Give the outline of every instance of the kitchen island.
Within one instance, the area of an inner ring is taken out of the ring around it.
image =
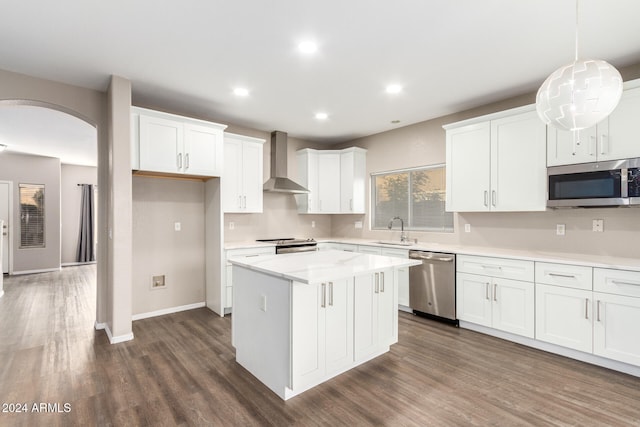
[[[288,399],[358,365],[389,351],[390,345],[398,341],[397,268],[420,264],[421,261],[331,250],[326,251],[286,254],[229,260],[233,265],[233,291],[232,342],[236,350],[236,361],[283,399]]]

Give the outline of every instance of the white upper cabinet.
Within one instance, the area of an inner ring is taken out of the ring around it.
[[[224,133],[224,170],[221,180],[223,207],[224,213],[259,213],[263,211],[263,148],[264,140],[230,133]]]
[[[573,132],[558,130],[551,125],[548,129],[548,144],[547,165],[551,166],[583,163],[640,157],[640,144],[636,143],[640,135],[640,87],[640,80],[625,84],[626,89],[623,93],[620,102],[611,115],[593,127],[576,132],[575,137]]]
[[[546,209],[546,127],[531,106],[521,108],[482,118],[446,126],[446,165],[447,191],[446,210],[451,211],[541,211]]]
[[[209,122],[141,108],[132,107],[132,169],[149,172],[198,176],[220,176],[222,172],[223,140],[223,131],[227,126]]]
[[[342,150],[323,150],[305,149],[297,151],[298,169],[298,176],[296,181],[308,189],[311,193],[296,195],[299,213],[322,213],[331,214],[354,213],[365,213],[366,171],[366,150],[354,147]]]

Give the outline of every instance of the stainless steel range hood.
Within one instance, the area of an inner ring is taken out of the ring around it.
[[[266,192],[276,192],[294,194],[298,194],[309,193],[309,190],[300,185],[288,178],[287,171],[288,167],[287,160],[287,133],[279,131],[273,131],[271,134],[271,160],[270,179],[264,183],[263,190]]]

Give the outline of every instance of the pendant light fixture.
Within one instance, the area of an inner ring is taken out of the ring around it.
[[[611,65],[604,60],[578,59],[578,6],[579,0],[576,0],[575,49],[575,58],[573,63],[561,67],[552,73],[544,82],[538,91],[536,98],[536,109],[542,121],[559,129],[564,130],[575,131],[591,127],[609,115],[616,108],[622,93],[622,79],[620,73]]]

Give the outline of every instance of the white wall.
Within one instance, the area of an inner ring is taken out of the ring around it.
[[[76,263],[77,250],[79,237],[81,209],[82,189],[78,184],[88,184],[97,185],[97,167],[62,164],[61,169],[61,259],[62,265],[72,265]],[[94,209],[98,209],[96,196]],[[94,220],[97,220],[97,214]]]
[[[205,302],[205,213],[204,182],[145,177],[133,177],[133,290],[132,311],[134,315],[198,303]],[[151,281],[153,275],[165,275],[167,287],[162,289],[151,289]],[[181,231],[175,231],[175,222],[181,223]]]

